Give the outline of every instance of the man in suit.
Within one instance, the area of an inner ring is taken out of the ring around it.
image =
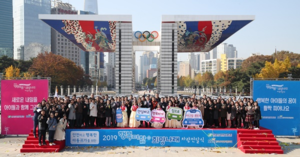
[[[116,101],[111,104],[112,116],[112,125],[113,127],[117,127],[116,116],[116,112],[117,108],[121,108],[119,107],[121,106],[119,101],[120,101],[119,97],[116,97]]]

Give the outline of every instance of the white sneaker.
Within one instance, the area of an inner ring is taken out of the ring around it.
[[[48,144],[51,146],[52,146],[52,143]]]

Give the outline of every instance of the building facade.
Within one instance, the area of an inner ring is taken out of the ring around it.
[[[12,1],[10,0],[3,0],[5,1],[1,1],[0,10],[0,22],[1,20],[0,27],[0,57],[5,56],[9,56],[7,57],[13,58],[13,10]]]
[[[81,51],[79,47],[62,35],[55,30],[53,29],[51,29],[51,52],[55,54],[60,55],[73,61],[76,65],[81,66],[81,58],[80,60],[81,55],[80,53]],[[64,3],[59,0],[56,0],[52,2],[51,14],[77,14],[78,12],[72,5],[68,3]]]
[[[227,70],[233,69],[237,69],[237,68],[241,67],[244,60],[245,59],[239,58],[227,58]]]
[[[51,29],[44,23],[37,18],[41,14],[50,14],[51,6],[51,2],[48,0],[13,0],[13,4],[14,32],[14,59],[19,60],[30,60],[30,58],[36,57],[39,53],[50,52],[51,50]]]
[[[213,59],[209,60],[205,60],[201,61],[202,67],[201,72],[202,74],[206,72],[210,72],[214,75],[218,72],[219,72],[221,67],[220,64],[220,59]]]
[[[190,76],[191,72],[191,64],[190,66],[189,62],[183,61],[185,62],[180,62],[179,68],[180,70],[179,69],[180,72],[178,76],[180,77],[184,76],[185,77]]]

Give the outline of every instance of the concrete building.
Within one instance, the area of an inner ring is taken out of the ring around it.
[[[0,57],[5,56],[9,56],[7,57],[13,58],[13,10],[12,1],[10,0],[3,0],[5,1],[1,1],[0,10],[0,22],[1,20],[0,27]]]
[[[179,69],[180,72],[178,76],[181,77],[183,76],[186,77],[191,75],[191,69],[192,69],[190,64],[188,63],[190,62],[183,61],[185,62],[180,62],[180,69],[179,67],[180,71]]]
[[[106,73],[107,75],[106,74],[107,78],[107,85],[114,87],[115,85],[115,69],[114,71],[115,67],[115,53],[108,53],[108,62],[106,67],[107,71]]]
[[[239,58],[227,58],[227,70],[232,69],[236,69],[242,66],[242,64],[244,60],[245,59]]]
[[[139,82],[138,77],[138,67],[139,66],[135,65],[135,83],[138,83]]]
[[[206,72],[211,72],[214,76],[218,71],[219,73],[220,67],[221,69],[220,63],[220,59],[212,59],[210,60],[202,60],[201,62],[202,66],[201,73],[202,74]]]
[[[80,53],[80,48],[77,46],[75,44],[59,33],[54,29],[51,29],[51,52],[55,54],[60,55],[71,60],[77,64],[75,65],[81,66]],[[64,3],[60,0],[54,0],[53,2],[52,0],[51,13],[52,14],[77,14],[78,12],[72,5],[68,3]]]
[[[221,61],[220,59],[221,63],[221,70],[225,72],[226,70],[227,72],[228,67],[227,63],[227,59],[226,54],[221,54]]]
[[[148,68],[146,77],[149,78],[153,78],[155,73],[157,73],[157,69],[156,68],[154,69],[149,69]]]
[[[40,53],[44,53],[45,51],[50,52],[51,50],[51,28],[50,28],[38,18],[39,14],[50,14],[51,6],[51,2],[48,0],[13,0],[13,12],[14,46],[14,59],[19,60],[30,60],[30,58],[36,57]],[[1,4],[2,6],[2,1]]]

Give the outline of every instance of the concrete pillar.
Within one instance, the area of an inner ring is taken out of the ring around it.
[[[68,97],[70,94],[70,85],[68,85],[67,90]]]
[[[96,94],[94,95],[98,95],[98,85],[96,85],[96,93],[95,91]]]
[[[73,89],[74,89],[73,93],[76,94],[76,86],[74,85]]]
[[[92,85],[91,88],[91,93],[94,93],[94,85]]]
[[[78,87],[79,90],[78,90],[81,94],[81,86]]]
[[[63,86],[62,85],[60,86],[61,92],[61,96],[63,96]]]
[[[236,97],[237,95],[237,86],[235,89]]]

